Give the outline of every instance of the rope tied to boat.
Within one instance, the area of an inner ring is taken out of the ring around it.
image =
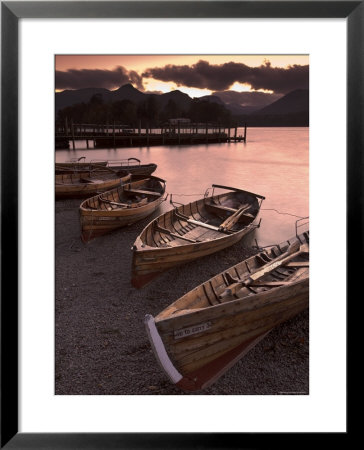
[[[300,216],[290,213],[285,212],[281,212],[276,209],[272,208],[261,208],[261,211],[274,211],[279,214],[283,215],[287,215],[295,217],[302,219],[306,218],[304,217]]]

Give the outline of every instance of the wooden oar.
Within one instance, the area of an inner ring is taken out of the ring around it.
[[[106,203],[120,207],[127,208],[131,207],[131,204],[122,203],[111,201],[107,199],[105,199],[100,196],[99,195],[99,200],[102,202]]]
[[[174,212],[175,216],[180,219],[191,224],[192,224],[205,228],[212,230],[226,233],[230,234],[233,233],[227,230],[223,230],[219,229],[219,227],[214,226],[207,223],[201,222],[190,218],[179,212],[175,209]]]
[[[262,268],[262,269],[250,275],[250,277],[244,282],[245,286],[247,286],[251,284],[255,281],[260,278],[267,273],[271,272],[274,269],[283,265],[294,257],[298,256],[300,254],[308,251],[308,244],[303,244],[302,246],[301,244],[299,251],[295,252],[284,258],[280,260],[267,265],[267,266]]]
[[[264,275],[272,271],[276,268],[281,266],[295,257],[302,253],[308,252],[309,250],[308,244],[302,244],[300,245],[299,241],[295,241],[294,243],[289,246],[286,252],[274,260],[273,262],[266,265],[263,268],[252,274],[244,280],[238,281],[230,285],[220,296],[221,299],[234,294],[243,287],[249,286]]]
[[[226,231],[233,227],[240,217],[246,210],[250,208],[250,205],[247,206],[245,205],[240,208],[223,222],[219,225],[219,230]]]

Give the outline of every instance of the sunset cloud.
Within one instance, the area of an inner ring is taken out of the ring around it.
[[[69,69],[65,71],[56,71],[55,79],[56,89],[60,90],[69,89],[80,89],[90,87],[94,87],[110,89],[118,88],[123,85],[129,83],[133,84],[138,89],[143,90],[142,78],[136,71],[132,70],[128,71],[125,67],[118,66],[111,70],[103,69]]]
[[[200,60],[196,64],[190,65],[174,65],[170,64],[163,67],[148,68],[143,72],[142,77],[151,78],[166,82],[173,82],[180,86],[185,86],[203,89],[209,89],[213,91],[223,91],[227,90],[236,82],[249,84],[253,90],[257,90],[261,89],[273,91],[278,94],[285,94],[295,89],[302,88],[308,89],[309,81],[309,65],[292,65],[284,68],[280,67],[273,67],[270,62],[266,60],[265,63],[257,67],[250,67],[243,63],[229,62],[222,64],[211,64],[206,61]]]

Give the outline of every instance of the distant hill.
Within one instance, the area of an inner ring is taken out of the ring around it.
[[[88,103],[92,97],[97,94],[101,94],[102,98],[105,103],[120,101],[126,99],[132,101],[137,104],[145,100],[149,97],[153,97],[162,108],[167,104],[169,100],[173,100],[181,110],[188,110],[192,99],[187,95],[178,90],[176,90],[163,94],[152,94],[144,93],[135,88],[130,84],[125,84],[118,89],[113,91],[102,88],[88,88],[76,90],[68,90],[56,93],[55,97],[56,113],[63,108],[79,103]]]
[[[199,97],[199,100],[206,101],[219,104],[223,106],[235,116],[244,115],[253,113],[259,109],[259,107],[251,106],[243,106],[237,103],[227,103],[222,100],[219,96],[215,95],[209,95],[205,96]]]
[[[271,104],[254,113],[256,114],[263,115],[291,114],[294,114],[309,111],[309,90],[303,89],[299,89],[289,93]]]
[[[260,107],[250,106],[243,106],[237,103],[228,103],[230,104],[225,104],[226,108],[234,115],[247,115],[255,113],[259,108]]]
[[[60,92],[56,93],[55,97],[55,101],[56,113],[61,109],[79,103],[83,103],[89,102],[94,95],[101,94],[105,100],[110,93],[109,89],[101,88],[83,88],[85,89],[71,90],[67,90]]]
[[[141,92],[130,84],[125,84],[118,89],[113,91],[109,91],[108,98],[107,96],[107,101],[111,101],[112,102],[124,100],[124,99],[132,101],[136,103],[138,103],[146,98],[146,94],[145,94]]]
[[[224,101],[220,99],[220,97],[213,95],[208,95],[200,97],[199,96],[199,100],[209,101],[210,102],[217,103],[223,105],[225,105]]]
[[[160,105],[160,106],[164,107],[169,101],[170,100],[174,101],[179,109],[184,110],[188,110],[192,101],[191,97],[188,95],[178,90],[174,90],[168,93],[160,94],[157,99]]]
[[[209,116],[216,114],[216,118],[224,109],[231,113],[231,120],[241,124],[246,123],[250,126],[308,126],[309,102],[309,90],[299,89],[291,92],[278,100],[263,108],[251,106],[243,106],[237,103],[226,103],[216,95],[209,95],[193,99],[188,95],[178,90],[174,90],[165,94],[147,93],[141,92],[130,84],[126,84],[113,91],[102,88],[88,88],[76,90],[67,90],[55,94],[56,115],[63,108],[82,103],[88,103],[94,95],[101,96],[104,104],[129,100],[137,106],[146,101],[153,100],[160,111],[164,111],[164,120],[170,115],[175,118],[189,113],[193,104],[195,111],[193,119],[197,120],[209,111]],[[207,109],[202,106],[206,101],[214,105]],[[200,107],[196,111],[196,102],[201,102]]]

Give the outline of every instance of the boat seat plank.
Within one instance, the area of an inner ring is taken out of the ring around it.
[[[233,213],[237,211],[237,209],[224,206],[212,203],[205,203],[206,210],[207,209],[211,211],[222,212],[228,212]]]
[[[160,197],[161,195],[161,193],[154,191],[150,191],[135,189],[125,189],[124,192],[134,194],[143,195],[147,195]]]
[[[92,178],[87,177],[84,177],[80,178],[80,181],[86,183],[95,183],[93,184],[102,183],[104,182],[104,180]]]
[[[277,287],[282,286],[289,283],[289,281],[258,281],[251,283],[251,285],[249,286],[256,287]]]
[[[309,267],[309,261],[297,262],[291,261],[293,262],[289,262],[283,266],[287,267]]]
[[[112,201],[99,197],[99,199],[101,202],[116,206],[121,207],[130,207],[131,205],[125,203],[121,203]]]

